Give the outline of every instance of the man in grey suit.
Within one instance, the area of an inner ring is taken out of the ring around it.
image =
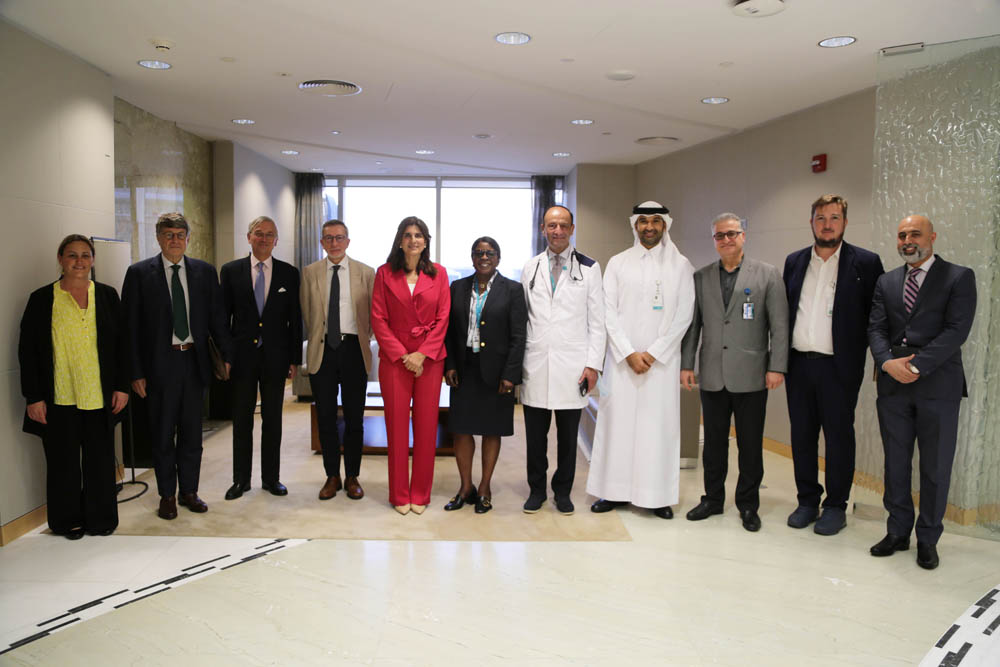
[[[705,492],[699,504],[687,513],[687,520],[698,521],[723,512],[728,461],[729,420],[734,416],[739,456],[739,472],[735,500],[744,528],[752,533],[760,530],[759,505],[759,487],[763,478],[762,441],[768,390],[781,386],[787,368],[789,328],[787,300],[781,274],[771,265],[744,257],[746,232],[741,218],[733,213],[723,213],[712,222],[712,234],[720,259],[695,272],[696,303],[693,320],[682,342],[681,384],[690,391],[695,384],[694,364],[700,341],[700,389],[704,426],[704,472]]]

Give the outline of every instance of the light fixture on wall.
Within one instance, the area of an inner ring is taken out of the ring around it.
[[[299,155],[299,151],[295,150],[287,149],[283,150],[280,150],[281,154],[289,156],[294,156]]]
[[[150,59],[138,60],[137,64],[143,68],[155,70],[164,70],[171,69],[172,65],[164,61]]]
[[[847,46],[853,44],[857,41],[855,37],[851,36],[833,36],[835,37],[830,37],[818,42],[818,46],[825,48],[837,48]]]
[[[726,97],[716,96],[718,97],[708,97],[701,99],[702,104],[717,105],[728,103],[730,99]]]
[[[237,119],[233,119],[231,122],[238,125],[251,125],[255,124],[255,120],[243,118],[239,118]]]
[[[507,32],[502,32],[495,35],[495,40],[502,45],[509,45],[516,46],[525,44],[529,42],[531,38],[528,34],[522,32],[512,31]]]

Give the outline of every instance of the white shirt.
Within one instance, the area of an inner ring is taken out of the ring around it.
[[[834,353],[832,332],[832,319],[840,255],[843,246],[842,242],[833,254],[825,262],[816,252],[815,245],[811,251],[811,258],[804,277],[799,299],[795,325],[792,336],[792,348],[801,352],[814,352],[831,355]]]
[[[172,344],[177,345],[182,344],[193,343],[193,338],[190,329],[190,302],[188,285],[186,275],[186,258],[184,255],[178,263],[181,268],[177,271],[185,298],[184,299],[189,331],[188,336],[182,340],[177,337],[176,333],[172,333]],[[168,291],[170,293],[171,303],[173,298],[172,287],[173,269],[171,268],[174,264],[161,254],[161,258],[164,268]]]
[[[270,256],[263,262],[264,266],[265,304],[270,290],[271,281],[273,274],[273,264],[272,257]],[[251,252],[250,257],[250,265],[251,285],[252,289],[256,284],[258,272],[258,263],[262,260],[258,260]]]
[[[477,302],[479,302],[479,315],[481,315],[493,283],[498,272],[494,271],[486,285],[485,290],[481,293],[477,294],[478,284],[478,279],[474,273],[468,314],[469,320],[469,324],[466,341],[466,346],[471,349],[473,353],[479,353],[480,349],[480,337],[479,322],[481,321],[477,316]]]
[[[923,262],[920,266],[915,268],[921,269],[915,278],[919,289],[922,285],[932,264],[933,264],[936,256],[932,254],[928,259]],[[914,271],[915,267],[907,267],[906,278],[908,278],[910,273]],[[904,280],[904,287],[905,285],[905,278]]]
[[[326,279],[324,285],[324,297],[323,301],[328,310],[330,285],[334,271],[334,266],[340,266],[338,277],[340,288],[339,310],[340,314],[340,334],[353,334],[357,335],[358,331],[351,294],[350,283],[349,263],[346,256],[337,265],[327,257],[326,272]],[[326,322],[324,328],[324,336],[328,331]]]

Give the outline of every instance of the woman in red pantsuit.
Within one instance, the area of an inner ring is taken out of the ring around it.
[[[450,309],[450,293],[446,269],[430,261],[429,252],[430,235],[426,223],[411,215],[400,222],[387,263],[377,269],[373,290],[371,325],[379,346],[379,380],[384,403],[388,448],[390,502],[399,514],[422,514],[429,502],[432,485],[441,384],[446,353],[444,344]],[[413,405],[413,453],[412,476],[408,474],[409,420],[411,398]]]

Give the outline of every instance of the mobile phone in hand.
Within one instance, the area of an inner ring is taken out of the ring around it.
[[[582,396],[586,396],[589,391],[589,379],[585,377],[578,385],[580,394]]]

